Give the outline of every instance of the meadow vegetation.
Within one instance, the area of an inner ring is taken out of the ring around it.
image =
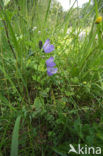
[[[98,17],[103,15],[103,7],[102,0],[94,0],[92,4],[90,2],[85,4],[82,8],[73,8],[73,6],[67,11],[63,11],[62,7],[55,0],[12,0],[7,3],[3,0],[0,0],[0,156],[18,156],[68,156],[69,144],[73,144],[75,147],[79,144],[97,147],[98,146],[103,149],[103,21],[100,21],[97,25],[95,22]],[[53,74],[52,76],[48,76],[47,71],[46,62],[52,55],[55,60],[56,66],[58,69],[57,73]],[[47,39],[50,39],[50,43],[56,48],[50,53],[45,53],[41,47],[40,49],[40,42],[42,47]],[[80,34],[83,30],[86,32],[82,39],[80,38]],[[69,34],[67,32],[69,28]]]

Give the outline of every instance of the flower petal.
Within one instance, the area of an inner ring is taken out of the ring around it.
[[[53,51],[54,49],[54,45],[52,45],[51,46],[50,41],[51,40],[47,39],[44,44],[43,47],[45,53],[49,53]]]
[[[53,74],[57,73],[58,69],[59,68],[47,67],[47,72],[48,76],[52,76]]]
[[[47,39],[44,44],[43,47],[44,49],[47,45],[48,44],[50,43],[50,41],[51,40]]]
[[[46,59],[46,63],[47,67],[54,67],[56,65],[53,61],[54,59],[55,58],[51,57],[47,60]]]

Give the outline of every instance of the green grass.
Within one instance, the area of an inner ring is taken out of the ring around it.
[[[11,154],[9,155],[13,156],[17,156],[18,154],[18,140],[19,128],[20,120],[20,116],[16,119],[15,126],[13,132],[12,141],[11,150]]]
[[[73,7],[67,12],[63,13],[56,5],[53,6],[51,0],[47,1],[26,0],[12,1],[6,6],[3,6],[0,1],[0,156],[7,156],[11,154],[11,156],[19,155],[22,156],[52,156],[68,156],[69,144],[77,145],[78,144],[92,146],[99,146],[103,148],[103,104],[103,35],[102,37],[103,29],[103,22],[97,25],[95,24],[95,20],[100,13],[98,4],[95,0],[95,5],[91,8],[94,12],[91,11],[82,18],[82,21],[79,17],[79,9],[75,10],[78,17],[76,21],[73,18]],[[54,56],[56,65],[58,68],[58,73],[49,78],[47,74],[45,62],[50,56]],[[39,50],[39,43],[40,39],[44,43],[47,38],[49,38],[51,42],[55,47],[55,50],[49,54],[44,54],[40,48]],[[89,34],[85,36],[85,39],[81,41],[79,38],[79,33],[84,30],[88,29]],[[68,36],[66,33],[71,20],[72,20],[72,28],[70,33]],[[91,18],[91,23],[85,28],[85,20]],[[33,27],[37,27],[37,29],[33,31]],[[90,3],[89,3],[86,9],[88,9]],[[96,39],[96,35],[98,35],[98,39]],[[93,17],[90,16],[93,13]]]

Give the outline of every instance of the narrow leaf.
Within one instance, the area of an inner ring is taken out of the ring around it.
[[[10,156],[18,156],[18,143],[19,129],[20,121],[21,117],[19,117],[21,116],[17,117],[13,131],[12,140],[11,148],[11,152]]]

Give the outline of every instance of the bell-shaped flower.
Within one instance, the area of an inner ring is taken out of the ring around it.
[[[58,69],[58,68],[51,67],[47,67],[47,72],[48,76],[52,76],[53,74],[57,73]]]
[[[58,69],[59,68],[55,68],[53,67],[57,65],[54,63],[54,57],[51,56],[50,58],[46,60],[47,70],[47,72],[48,76],[52,76],[53,74],[57,73]]]
[[[47,61],[46,59],[46,63],[47,67],[53,67],[57,65],[54,63],[54,57],[50,57]]]
[[[47,39],[44,44],[43,47],[43,49],[45,53],[49,53],[53,51],[54,49],[54,45],[52,45],[51,46],[50,41],[51,40]]]

